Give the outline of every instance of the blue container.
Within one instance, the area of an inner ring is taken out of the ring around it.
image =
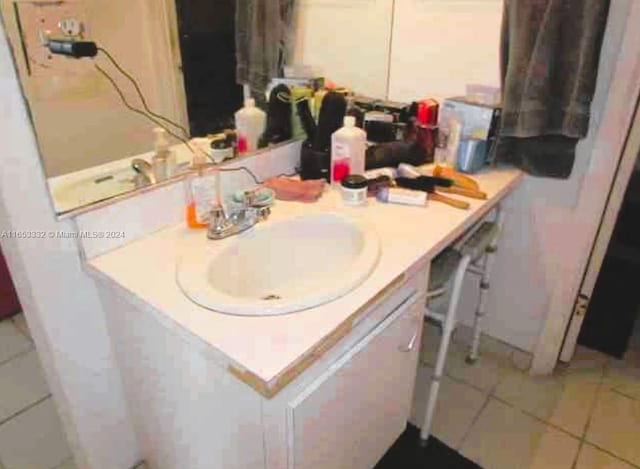
[[[478,139],[465,139],[460,141],[457,157],[457,170],[461,172],[471,174],[479,172],[484,166],[486,162],[487,150],[487,141]]]

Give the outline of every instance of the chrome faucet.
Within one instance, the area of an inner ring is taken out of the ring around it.
[[[209,226],[207,234],[208,238],[214,240],[220,240],[238,234],[251,228],[259,222],[267,219],[271,213],[269,207],[257,204],[255,200],[255,195],[253,191],[248,191],[244,193],[244,200],[242,208],[233,212],[228,215],[222,205],[218,204],[213,206],[210,213]]]
[[[151,164],[144,160],[139,158],[135,158],[131,163],[132,169],[137,173],[134,181],[137,188],[144,187],[152,184],[156,184],[157,181]]]

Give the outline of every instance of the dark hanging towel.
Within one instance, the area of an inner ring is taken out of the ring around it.
[[[236,0],[236,40],[237,80],[238,84],[248,84],[254,94],[264,93],[271,79],[281,75],[286,56],[290,49],[292,35],[291,31],[293,16],[294,0]]]
[[[500,137],[497,149],[497,158],[514,164],[534,176],[568,179],[573,167],[577,142],[588,134],[591,103],[595,89],[600,51],[609,9],[609,0],[505,0],[501,43],[503,107]]]

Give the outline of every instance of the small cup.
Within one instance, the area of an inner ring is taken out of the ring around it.
[[[487,144],[486,140],[474,139],[465,139],[460,142],[457,158],[457,168],[460,172],[467,173],[477,173],[483,168],[486,162],[487,152]]]

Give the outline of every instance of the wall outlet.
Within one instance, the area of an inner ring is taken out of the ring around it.
[[[74,18],[64,18],[58,22],[58,27],[62,33],[64,35],[71,38],[81,38],[84,28],[84,26],[82,22]]]
[[[22,27],[22,40],[27,53],[30,67],[32,71],[31,76],[49,76],[52,71],[49,67],[65,64],[63,68],[67,66],[67,60],[63,57],[53,57],[45,46],[49,39],[81,39],[89,33],[90,24],[87,12],[87,6],[85,1],[66,0],[53,2],[49,0],[45,2],[17,2],[18,13]]]

